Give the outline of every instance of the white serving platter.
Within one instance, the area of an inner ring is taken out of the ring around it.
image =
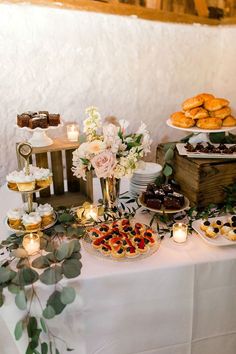
[[[202,222],[206,221],[202,219],[201,219],[194,221],[192,224],[193,229],[195,230],[204,241],[205,242],[210,245],[217,246],[221,246],[219,247],[226,246],[234,246],[236,245],[236,241],[232,241],[226,238],[226,237],[219,233],[219,234],[220,235],[215,238],[210,238],[206,236],[204,231],[200,228]],[[221,220],[223,223],[227,222],[230,215],[226,215],[226,216],[211,218],[207,219],[210,221],[208,222],[212,222],[217,219],[217,220]]]
[[[168,126],[173,128],[176,129],[190,132],[197,133],[208,133],[225,132],[231,131],[235,129],[236,129],[236,127],[222,127],[219,129],[202,129],[195,126],[190,128],[186,128],[178,127],[172,124],[171,119],[168,119],[166,123],[167,123]]]
[[[186,144],[184,143],[178,143],[177,142],[176,147],[179,153],[179,155],[184,155],[191,158],[218,158],[216,159],[221,158],[226,159],[224,158],[231,159],[236,159],[236,152],[232,154],[223,154],[211,153],[193,152],[189,152],[185,147]],[[236,144],[224,144],[228,147],[235,145]],[[220,144],[210,144],[217,147]],[[202,145],[207,145],[204,143],[202,143]]]

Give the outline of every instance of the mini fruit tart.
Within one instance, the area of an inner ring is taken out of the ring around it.
[[[232,223],[236,222],[236,215],[233,215],[228,218],[228,222],[232,225]]]
[[[220,220],[217,219],[212,222],[212,227],[216,228],[220,228],[219,229],[223,226],[223,222]]]
[[[112,249],[111,253],[114,258],[122,258],[124,257],[126,253],[125,249],[121,246],[118,246],[120,247],[116,250],[114,250]]]
[[[225,222],[221,228],[221,234],[224,235],[228,233],[231,229],[230,223],[228,222],[226,222],[226,224]]]
[[[138,256],[139,254],[138,250],[133,246],[130,246],[126,248],[126,256],[129,258],[133,258]]]
[[[103,237],[100,237],[92,241],[92,244],[94,248],[99,249],[106,243],[105,238],[105,236],[101,236]]]
[[[229,240],[234,241],[236,241],[236,229],[231,229],[227,234],[226,236]]]
[[[137,245],[136,249],[141,253],[146,253],[149,249],[149,247],[145,242],[144,238],[142,237],[140,241]]]
[[[211,226],[210,226],[206,229],[205,233],[207,237],[212,238],[216,238],[219,234],[219,228],[214,228]]]
[[[105,255],[105,256],[109,256],[111,253],[111,247],[107,244],[102,244],[101,248],[100,249],[101,253]]]
[[[96,228],[93,228],[89,230],[89,236],[92,240],[97,239],[102,236],[102,232],[100,231]]]
[[[208,220],[204,220],[206,221],[202,222],[200,226],[201,230],[206,231],[209,226],[210,226],[210,222]]]

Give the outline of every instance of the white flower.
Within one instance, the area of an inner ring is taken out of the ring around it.
[[[87,143],[88,145],[87,149],[89,154],[95,154],[95,155],[100,153],[101,152],[105,150],[106,146],[104,142],[100,140],[94,140],[91,142]]]
[[[143,135],[148,133],[148,132],[146,128],[146,124],[142,122],[141,123],[141,124],[136,133],[136,134],[140,135],[141,133]]]
[[[86,158],[89,144],[90,143],[86,142],[80,145],[78,149],[76,149],[73,153],[73,162],[79,160],[81,158]]]
[[[122,132],[122,134],[124,134],[129,125],[129,122],[128,121],[123,119],[124,120],[119,120],[120,128]]]
[[[107,148],[111,150],[111,152],[115,154],[117,153],[122,142],[118,135],[119,129],[119,127],[118,127],[113,124],[108,124],[103,127],[104,143],[106,144]]]
[[[84,128],[83,130],[87,136],[91,137],[90,138],[89,140],[92,140],[92,137],[97,135],[97,130],[101,125],[101,117],[99,113],[95,107],[90,107],[86,109],[86,114],[88,114],[88,118],[84,121]]]
[[[119,164],[117,164],[114,170],[114,177],[119,179],[125,176],[126,174],[126,172],[125,167]]]
[[[145,134],[142,141],[143,150],[144,154],[146,154],[150,152],[150,148],[152,141],[152,139],[151,139],[149,134]]]

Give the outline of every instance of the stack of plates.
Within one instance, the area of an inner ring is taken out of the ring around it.
[[[147,185],[150,183],[154,182],[156,178],[160,175],[162,168],[162,166],[156,163],[155,163],[148,162],[143,165],[143,168],[140,168],[135,171],[130,181],[130,194],[133,196],[139,196],[142,192],[146,191]]]

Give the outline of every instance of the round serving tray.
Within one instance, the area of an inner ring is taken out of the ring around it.
[[[9,192],[10,191],[19,193],[24,194],[33,194],[45,189],[49,187],[49,186],[45,187],[39,187],[31,191],[21,191],[12,189],[8,187]]]
[[[5,224],[10,231],[21,234],[29,233],[34,232],[43,231],[48,229],[55,225],[57,221],[57,214],[54,210],[54,221],[50,224],[49,224],[46,226],[42,228],[34,230],[27,230],[21,229],[23,230],[15,229],[14,229],[9,226],[8,219],[6,216],[5,220]]]
[[[169,127],[180,130],[185,131],[196,133],[208,133],[225,132],[231,131],[235,129],[236,129],[236,126],[232,127],[223,127],[219,129],[203,129],[196,127],[186,128],[178,127],[172,124],[171,119],[168,119],[166,123]]]
[[[140,196],[138,200],[140,204],[144,207],[149,210],[157,213],[168,214],[172,214],[180,212],[185,210],[189,208],[190,203],[188,199],[189,198],[184,197],[184,204],[182,208],[178,209],[161,209],[157,209],[151,208],[146,205],[142,199],[142,196]]]
[[[123,262],[135,262],[146,258],[151,256],[152,255],[159,249],[161,241],[161,240],[157,235],[157,242],[154,246],[149,248],[149,249],[146,253],[142,254],[138,254],[136,257],[130,258],[127,257],[119,258],[112,257],[112,255],[105,255],[93,247],[91,241],[91,240],[87,233],[82,240],[82,244],[85,250],[90,254],[101,259],[104,259],[112,261]]]

